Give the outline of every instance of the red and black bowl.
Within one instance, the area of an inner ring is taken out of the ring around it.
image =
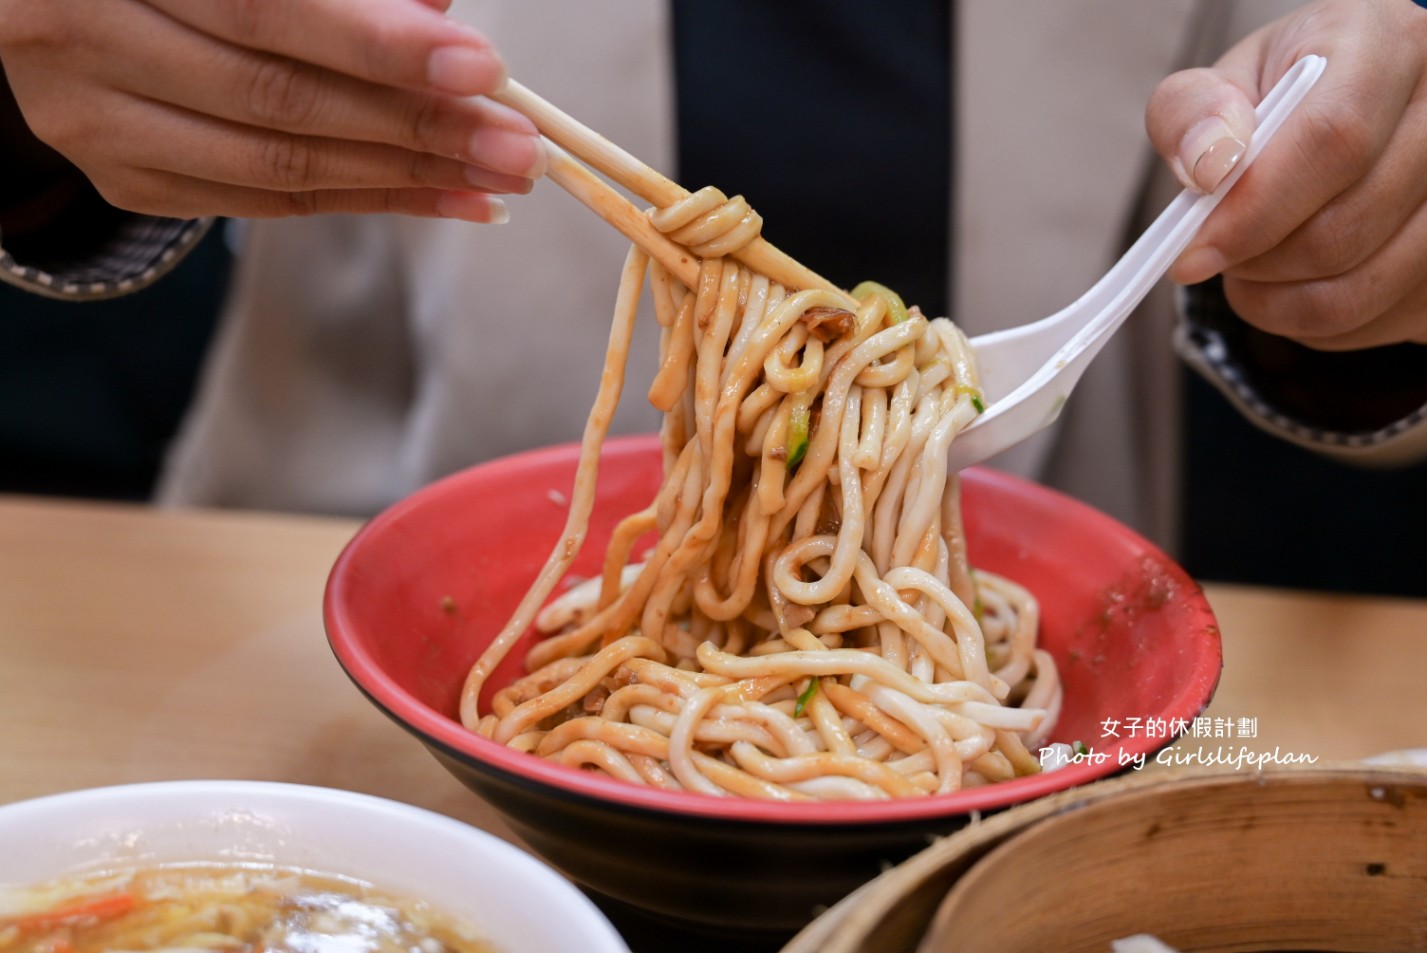
[[[756,940],[790,935],[825,907],[971,818],[1109,776],[1152,757],[1206,707],[1218,681],[1222,659],[1218,627],[1200,588],[1170,558],[1133,531],[1092,508],[1036,484],[983,468],[963,473],[963,505],[972,563],[1026,585],[1041,603],[1041,644],[1056,658],[1064,684],[1064,708],[1051,740],[1084,743],[1093,756],[1053,771],[946,795],[878,802],[778,803],[647,789],[494,744],[464,729],[457,717],[458,696],[467,671],[526,591],[563,529],[579,448],[568,445],[507,457],[457,473],[410,495],[366,524],[343,551],[331,573],[323,607],[330,646],[350,678],[373,703],[422,742],[454,776],[494,807],[532,850],[581,885],[610,911],[634,910],[697,931]],[[660,451],[653,437],[613,439],[604,450],[590,535],[573,571],[584,576],[598,573],[605,542],[618,519],[648,504],[660,481]],[[488,691],[517,677],[533,635],[527,634],[491,678]]]

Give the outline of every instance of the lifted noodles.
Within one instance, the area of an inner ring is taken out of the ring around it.
[[[849,297],[825,290],[790,291],[727,257],[758,233],[758,219],[741,199],[708,188],[650,216],[658,228],[704,260],[693,290],[634,247],[624,267],[600,390],[588,421],[566,529],[545,567],[507,625],[472,667],[463,689],[460,718],[469,729],[502,744],[635,783],[711,794],[795,800],[889,798],[948,792],[1039,771],[1033,752],[1045,742],[1060,708],[1060,685],[1051,656],[1036,647],[1038,607],[1026,589],[967,564],[957,477],[947,469],[947,446],[982,410],[976,367],[964,335],[947,320],[930,320],[883,287],[867,282]],[[647,396],[663,414],[664,483],[650,507],[623,520],[609,544],[602,577],[576,586],[545,606],[585,540],[600,452],[619,395],[639,297],[647,272],[661,334],[661,365]],[[485,679],[533,622],[546,637],[528,656],[529,675],[494,694],[490,712],[477,711]],[[658,543],[637,554],[633,547],[652,530]]]

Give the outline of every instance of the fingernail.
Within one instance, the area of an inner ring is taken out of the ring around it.
[[[486,124],[532,135],[538,134],[537,128],[533,121],[511,107],[493,100],[484,100],[482,104],[482,114],[483,120]]]
[[[533,140],[535,147],[535,157],[533,163],[527,171],[527,177],[533,180],[542,177],[546,172],[548,165],[548,155],[542,139],[537,136]]]
[[[1235,166],[1246,151],[1246,144],[1237,138],[1226,137],[1215,141],[1197,160],[1193,169],[1192,176],[1198,186],[1206,193],[1213,192]]]
[[[483,194],[456,192],[446,192],[437,197],[435,208],[438,214],[444,217],[486,224],[503,224],[509,221],[510,216],[508,206],[501,199]]]
[[[1208,245],[1197,245],[1189,247],[1175,262],[1169,273],[1171,280],[1184,285],[1198,284],[1209,279],[1223,271],[1227,263],[1218,249]]]
[[[436,49],[430,56],[427,65],[427,78],[431,85],[446,92],[458,95],[480,95],[496,89],[506,80],[505,66],[493,52],[466,46],[448,46]]]
[[[528,194],[534,188],[534,180],[525,177],[500,173],[475,165],[466,165],[462,172],[468,185],[479,191],[494,193]]]
[[[546,153],[540,137],[487,125],[477,129],[469,141],[469,160],[494,171],[535,179],[543,175],[547,165]]]
[[[1235,167],[1247,149],[1246,144],[1221,117],[1213,116],[1196,124],[1184,138],[1179,155],[1185,185],[1205,193],[1212,192]]]

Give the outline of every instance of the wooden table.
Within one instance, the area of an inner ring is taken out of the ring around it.
[[[186,778],[237,778],[286,781],[345,788],[418,804],[511,837],[501,821],[432,759],[418,742],[372,707],[350,683],[328,650],[321,619],[321,599],[328,569],[360,524],[350,520],[217,511],[171,511],[140,507],[0,497],[0,803],[89,786]]]
[[[333,786],[390,797],[440,811],[510,838],[499,818],[449,776],[415,740],[376,711],[352,686],[328,652],[319,611],[327,572],[359,524],[351,520],[218,511],[166,511],[144,507],[0,497],[0,803],[88,786],[177,778],[250,778]],[[1392,749],[1427,747],[1427,602],[1208,585],[1206,589],[1222,626],[1226,659],[1224,678],[1208,716],[1255,720],[1256,736],[1238,742],[1254,751],[1299,753],[1326,760],[1353,759]]]

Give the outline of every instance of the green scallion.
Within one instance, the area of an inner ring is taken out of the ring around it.
[[[795,399],[791,406],[786,441],[786,467],[790,472],[796,469],[805,456],[809,447],[811,414],[809,403],[802,399]]]
[[[818,688],[818,680],[815,678],[810,681],[808,686],[798,697],[796,701],[793,714],[795,718],[801,716],[806,706],[811,700],[815,694]]]
[[[869,295],[875,295],[882,298],[886,301],[888,313],[888,323],[893,325],[902,323],[908,319],[909,315],[908,309],[900,295],[883,285],[873,281],[865,281],[858,284],[851,292],[852,296],[860,301],[864,299]]]

